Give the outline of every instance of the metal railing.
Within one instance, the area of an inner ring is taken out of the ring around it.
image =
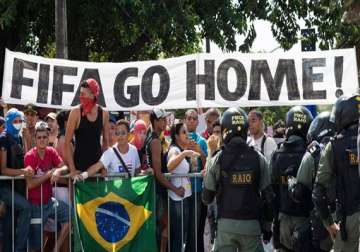
[[[195,227],[194,237],[195,243],[195,252],[197,252],[198,232],[198,213],[198,197],[197,193],[193,193],[192,200],[194,200],[194,220],[189,222],[192,224],[189,226],[184,226],[184,199],[181,199],[181,241],[182,247],[181,251],[184,251],[187,241],[187,237],[184,237],[184,229],[192,230],[191,228]],[[70,252],[74,250],[74,229],[73,220],[78,218],[72,218],[77,209],[73,207],[74,199],[74,189],[73,182],[68,174],[60,177],[68,180],[67,191],[68,203],[68,212],[70,229],[68,234],[69,240],[68,249]],[[15,246],[15,232],[16,228],[22,228],[20,227],[16,227],[15,222],[15,216],[16,216],[14,204],[15,182],[17,180],[24,180],[23,176],[12,177],[8,176],[0,176],[0,181],[11,181],[11,211],[12,231],[11,238],[12,249],[14,252]],[[40,225],[40,229],[41,251],[44,252],[44,223],[48,220],[44,220],[44,204],[40,204],[40,218],[31,216],[31,220],[30,225]],[[167,194],[167,211],[168,225],[167,250],[170,251],[172,241],[170,232],[171,222],[171,199],[168,192]],[[178,174],[173,174],[168,173],[164,174],[167,179],[180,178],[198,178],[202,177],[201,173]],[[55,214],[54,223],[55,227],[54,231],[55,235],[55,248],[58,248],[57,240],[58,240],[58,212],[57,208],[58,204],[56,200],[55,205]],[[128,179],[128,173],[114,173],[106,175],[106,179],[110,177],[121,179]],[[59,187],[57,181],[53,186],[53,197],[58,201],[57,188]],[[40,186],[40,202],[43,203],[43,183]],[[97,182],[103,179],[99,173],[93,177]],[[155,208],[157,198],[156,194],[156,190],[154,190]],[[199,182],[195,179],[194,183],[195,189]],[[30,251],[28,241],[27,251]],[[28,197],[28,191],[27,189],[26,198]],[[6,205],[8,209],[10,206]],[[154,212],[157,213],[156,208]],[[82,183],[81,181],[76,183]],[[0,186],[4,186],[2,183]],[[188,204],[187,207],[191,207]],[[9,242],[8,240],[3,242]],[[1,201],[1,194],[0,199]]]

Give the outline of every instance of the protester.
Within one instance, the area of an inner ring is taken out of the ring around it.
[[[72,177],[81,172],[86,170],[100,159],[102,153],[102,149],[106,150],[108,146],[108,129],[109,113],[97,104],[100,88],[96,80],[92,79],[88,79],[81,82],[80,97],[80,105],[71,109],[65,135],[65,152],[66,160],[70,170]],[[75,144],[74,153],[71,152],[72,139],[75,135]],[[103,142],[101,146],[100,141],[101,135]]]
[[[140,119],[137,119],[134,123],[133,121],[132,127],[130,126],[131,135],[132,135],[130,143],[134,145],[137,148],[141,163],[141,169],[145,171],[148,167],[146,160],[146,152],[144,147],[145,141],[147,134],[148,127],[144,121]]]
[[[219,120],[220,116],[220,111],[216,108],[210,108],[206,111],[205,116],[206,126],[207,126],[206,130],[202,133],[202,138],[203,136],[206,140],[207,139],[212,135],[213,125],[215,122]]]
[[[56,119],[58,127],[58,134],[56,144],[54,147],[66,165],[67,163],[65,159],[65,131],[70,111],[68,110],[62,110],[56,115]],[[53,192],[55,196],[56,194],[56,199],[64,201],[65,203],[69,203],[68,182],[69,182],[67,178],[60,178],[62,179],[59,179],[56,189],[54,186]],[[73,145],[73,141],[70,146],[70,147],[69,153],[73,153],[74,146]]]
[[[195,223],[195,228],[191,229],[188,235],[188,245],[186,251],[204,251],[204,232],[205,224],[207,213],[207,207],[203,204],[201,200],[202,182],[202,178],[191,179],[192,186],[192,190],[193,194],[190,198],[190,219],[192,223]],[[196,134],[196,129],[198,125],[198,114],[196,110],[190,109],[185,112],[185,124],[187,129],[189,133],[189,140],[190,138],[189,149],[190,149],[200,154],[200,156],[196,158],[192,158],[192,172],[202,172],[204,168],[206,161],[207,153],[207,145],[206,140],[197,133]],[[196,235],[196,230],[197,232],[197,238]]]
[[[38,114],[36,109],[34,105],[30,104],[26,104],[28,105],[25,105],[24,110],[26,126],[23,130],[22,135],[23,133],[25,151],[29,150],[35,146],[35,125],[38,119]]]
[[[166,179],[163,173],[167,171],[166,163],[164,159],[164,155],[163,146],[160,137],[166,126],[166,116],[168,115],[163,109],[154,109],[150,115],[150,119],[152,130],[148,132],[143,148],[146,156],[146,161],[147,167],[153,168],[156,180],[156,188],[157,232],[157,238],[160,252],[166,251],[167,243],[167,218],[167,198],[166,189],[170,189],[177,195],[180,197],[184,197],[185,189],[182,187],[176,187]]]
[[[58,127],[58,134],[56,144],[57,145],[53,146],[64,162],[66,164],[67,164],[65,158],[65,130],[67,122],[69,115],[69,111],[67,110],[62,110],[56,115],[56,119]],[[56,199],[58,199],[62,200],[67,203],[69,203],[68,184],[68,179],[66,178],[60,178],[56,188],[54,188],[54,195],[56,195]],[[73,143],[71,143],[69,152],[72,153],[74,148]]]
[[[272,153],[277,149],[277,145],[275,141],[272,137],[268,136],[265,135],[264,130],[264,125],[263,116],[261,112],[256,110],[251,110],[248,115],[249,121],[249,126],[250,138],[248,141],[249,145],[254,147],[259,151],[266,157],[267,161],[270,161]]]
[[[0,135],[5,129],[5,120],[1,115],[0,118]]]
[[[136,114],[136,120],[143,120],[145,122],[147,126],[150,126],[151,123],[150,120],[151,111],[137,111]]]
[[[170,251],[175,252],[181,251],[187,245],[187,232],[188,228],[191,224],[189,217],[190,206],[189,199],[192,193],[191,190],[191,183],[189,177],[176,177],[171,179],[171,183],[176,187],[181,187],[185,189],[184,197],[179,196],[169,189],[168,194],[170,198],[170,221],[171,219],[170,228]],[[190,162],[189,158],[199,156],[199,153],[187,149],[189,142],[186,129],[183,123],[179,123],[172,126],[171,131],[171,143],[168,155],[168,161],[167,163],[168,171],[173,174],[187,174],[190,170]]]
[[[0,116],[1,116],[3,117],[6,113],[8,109],[7,105],[3,100],[1,96],[0,99]]]
[[[52,197],[52,185],[58,181],[60,176],[69,170],[55,149],[49,146],[49,133],[51,130],[47,123],[41,121],[36,123],[35,130],[36,146],[26,153],[24,160],[24,162],[27,167],[31,167],[36,176],[37,177],[27,178],[26,181],[28,189],[28,199],[34,206],[32,210],[32,218],[42,218],[43,226],[49,218],[55,219],[55,214],[57,214],[57,221],[61,224],[61,228],[57,243],[56,243],[58,247],[53,249],[56,251],[61,247],[66,237],[69,233],[69,220],[68,205],[62,201],[59,201]],[[31,225],[30,242],[30,247],[33,249],[41,249],[42,246],[41,241],[41,225],[37,224]]]
[[[274,124],[273,129],[274,131],[273,138],[275,141],[277,145],[278,145],[284,141],[285,139],[285,125],[283,121],[281,119]]]
[[[58,124],[56,120],[56,113],[52,112],[49,112],[45,118],[45,120],[48,125],[50,129],[49,136],[49,146],[56,147],[58,138]]]
[[[7,242],[4,243],[3,251],[8,252],[16,250],[17,251],[26,251],[27,244],[27,240],[29,233],[31,214],[31,206],[25,197],[25,184],[23,180],[16,180],[14,190],[12,194],[12,182],[3,180],[0,184],[0,198],[6,205],[9,210],[6,213],[3,219],[3,240]],[[11,108],[6,114],[5,119],[6,129],[0,136],[1,169],[1,175],[10,176],[18,176],[23,175],[26,177],[31,177],[34,175],[34,171],[29,167],[24,168],[24,152],[23,141],[20,135],[23,120],[22,119],[23,114],[15,108]],[[13,230],[15,234],[15,240],[12,239],[12,234]],[[12,226],[12,219],[15,218],[14,222],[16,226]],[[12,214],[12,205],[14,208],[14,217]],[[15,247],[12,246],[14,242]]]
[[[207,160],[210,160],[220,150],[222,144],[221,125],[219,119],[212,124],[212,132],[211,136],[207,139],[208,151],[208,155]],[[208,210],[207,215],[209,226],[209,235],[210,233],[209,242],[211,244],[213,244],[215,239],[216,234],[217,222],[217,209],[216,200],[213,200],[215,201],[208,205]],[[205,224],[205,229],[207,228]]]
[[[86,171],[83,172],[75,177],[75,181],[79,180],[83,180],[90,176],[92,176],[104,168],[108,174],[119,173],[128,173],[130,177],[140,173],[140,161],[136,147],[133,145],[128,143],[128,139],[130,131],[129,121],[122,119],[116,123],[115,134],[117,137],[117,144],[106,150],[102,155],[99,161],[93,165]]]
[[[65,163],[66,163],[65,156],[65,132],[68,119],[70,111],[66,110],[62,110],[56,115],[56,119],[58,126],[58,130],[57,143],[55,147],[58,153]],[[71,144],[70,147],[72,155],[73,155],[73,144]]]
[[[117,137],[115,133],[116,129],[116,119],[114,115],[109,113],[109,148],[117,143]]]
[[[146,124],[143,120],[139,119],[135,121],[132,129],[131,130],[132,135],[133,133],[133,137],[130,143],[134,145],[137,149],[139,151],[141,150],[144,144],[146,136],[147,128]]]
[[[56,144],[54,147],[61,158],[64,162],[66,164],[67,164],[64,157],[65,149],[65,130],[69,115],[70,110],[60,110],[56,116],[56,119],[58,127],[58,134]],[[56,187],[53,187],[53,194],[57,200],[60,200],[68,204],[70,204],[71,200],[69,198],[69,179],[67,178],[60,178],[57,183]],[[70,151],[72,154],[73,152],[73,144],[71,144]],[[63,247],[67,244],[68,244],[65,240]]]
[[[213,125],[212,133],[207,140],[208,152],[208,159],[213,157],[214,154],[220,149],[221,143],[221,128],[220,121],[218,120],[214,122]]]
[[[165,130],[164,133],[163,132],[166,142],[170,143],[171,141],[171,131],[170,133],[172,125],[176,124],[175,123],[175,116],[174,112],[170,112],[166,119],[167,119],[167,125]]]

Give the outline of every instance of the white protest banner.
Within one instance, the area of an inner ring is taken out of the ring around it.
[[[79,103],[79,84],[83,79],[92,78],[97,80],[101,86],[99,103],[110,110],[146,110],[158,107],[169,109],[204,107],[308,105],[333,104],[338,96],[343,93],[349,95],[357,91],[358,83],[355,50],[351,49],[312,52],[257,54],[227,53],[196,54],[162,60],[119,63],[104,63],[84,62],[47,58],[19,53],[6,50],[2,96],[6,103],[15,104],[23,104],[32,103],[38,106],[57,108],[69,108]]]

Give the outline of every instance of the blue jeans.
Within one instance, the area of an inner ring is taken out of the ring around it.
[[[194,224],[192,229],[191,227],[187,235],[188,237],[188,243],[186,248],[186,252],[193,252],[195,251],[200,252],[204,252],[204,230],[207,213],[207,207],[202,202],[201,196],[201,192],[194,192],[189,198],[189,208],[190,210],[189,215],[190,223]],[[196,194],[196,200],[194,199]]]
[[[6,213],[3,220],[3,239],[4,243],[3,252],[10,252],[14,251],[19,252],[26,251],[27,247],[27,241],[29,233],[31,216],[31,204],[21,195],[14,191],[14,196],[13,200],[14,204],[14,228],[15,240],[14,242],[15,248],[13,251],[12,244],[12,195],[11,188],[6,187],[2,187],[0,190],[0,199],[5,202],[7,208]]]
[[[187,239],[187,230],[190,226],[189,211],[189,197],[179,201],[175,201],[170,198],[170,252],[182,252],[185,244],[186,247]]]
[[[43,204],[42,207],[43,208],[42,215],[43,227],[49,218],[55,219],[55,209],[56,207],[57,221],[58,223],[63,224],[69,222],[69,207],[66,203],[62,201],[58,201],[52,197],[47,204]],[[31,249],[41,249],[41,234],[44,230],[41,230],[41,224],[32,224],[30,230],[31,230],[29,242]],[[41,218],[41,205],[34,205],[32,208],[32,218]]]

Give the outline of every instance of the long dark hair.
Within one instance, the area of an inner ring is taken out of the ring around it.
[[[176,141],[176,136],[179,136],[181,132],[181,130],[184,126],[184,123],[180,122],[171,126],[170,133],[171,138],[171,142],[170,146],[174,146],[180,149],[180,151],[181,151],[185,150],[177,144]],[[191,159],[188,157],[185,158],[185,159],[189,164],[191,167]]]
[[[176,136],[179,136],[184,125],[184,123],[180,122],[178,123],[177,123],[171,126],[170,133],[171,140],[171,144],[169,145],[174,146],[175,146],[179,148],[181,151],[182,149],[176,142]]]
[[[57,114],[56,118],[59,128],[59,133],[58,137],[65,135],[65,122],[69,120],[68,119],[70,111],[68,110],[62,110]]]

